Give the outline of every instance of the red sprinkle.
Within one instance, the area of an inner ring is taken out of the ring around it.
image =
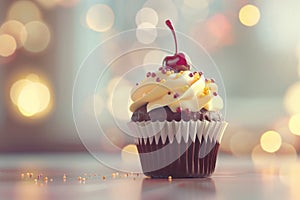
[[[210,80],[212,81],[210,82],[215,83],[215,80],[213,79]]]
[[[168,95],[171,95],[171,92],[169,90]]]
[[[189,113],[190,111],[187,107],[185,110],[186,113]]]
[[[156,75],[153,71],[151,75],[153,77],[153,79]]]
[[[162,70],[163,68],[164,67],[160,67],[159,70]]]
[[[205,79],[205,82],[208,82],[208,79]]]
[[[203,74],[203,72],[198,72],[201,77]]]
[[[192,77],[193,77],[193,73],[190,73],[189,76]]]
[[[179,94],[177,93],[175,93],[173,97],[175,98],[179,97]]]
[[[217,92],[213,92],[213,95],[216,96],[217,96]]]
[[[156,79],[156,82],[160,82],[161,80],[158,76]]]
[[[182,111],[181,107],[177,107],[176,109],[176,113],[177,111],[178,113]]]
[[[162,74],[166,74],[166,70],[164,69],[161,70]]]
[[[147,72],[146,76],[149,77],[151,76],[151,72]]]

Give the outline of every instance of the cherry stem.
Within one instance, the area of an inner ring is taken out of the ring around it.
[[[165,22],[168,27],[169,27],[172,32],[174,38],[175,44],[175,55],[178,53],[177,40],[173,25],[172,26],[172,22],[170,20],[166,20],[166,22]]]

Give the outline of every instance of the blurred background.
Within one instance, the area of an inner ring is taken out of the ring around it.
[[[86,151],[77,134],[72,115],[72,91],[75,77],[81,63],[91,50],[111,36],[131,29],[163,27],[165,19],[172,19],[176,30],[191,37],[204,46],[219,68],[226,88],[227,101],[226,118],[229,124],[222,141],[221,152],[238,156],[251,156],[254,162],[258,155],[273,156],[285,154],[295,158],[300,150],[300,28],[300,2],[296,0],[251,1],[245,0],[220,1],[216,0],[154,0],[142,1],[134,0],[120,1],[98,0],[1,0],[0,5],[0,153],[25,152],[77,152]],[[115,127],[107,127],[106,136],[121,148],[129,148],[129,140],[121,135]],[[98,113],[110,114],[109,104],[111,100],[98,95],[94,98]],[[137,33],[137,38],[140,43],[155,42],[155,38],[142,39]],[[140,56],[145,60],[154,57],[161,57],[155,53]],[[112,74],[112,83],[108,84],[106,91],[110,91],[116,75]],[[117,51],[117,45],[109,48],[108,51]],[[103,143],[103,150],[108,150]]]

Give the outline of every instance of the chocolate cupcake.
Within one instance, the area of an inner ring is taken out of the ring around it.
[[[172,56],[168,56],[164,59],[163,64],[156,72],[148,72],[145,79],[134,88],[131,95],[133,102],[129,108],[133,113],[129,124],[132,130],[137,136],[137,146],[143,171],[145,175],[155,178],[162,178],[171,176],[174,178],[197,177],[206,177],[211,175],[215,168],[218,150],[223,133],[227,125],[220,111],[223,107],[223,100],[218,94],[218,87],[213,79],[205,79],[203,73],[190,70],[190,66],[183,53],[177,53],[177,44],[175,32],[170,21],[167,19],[166,24],[172,31],[175,40],[176,48],[176,53]]]

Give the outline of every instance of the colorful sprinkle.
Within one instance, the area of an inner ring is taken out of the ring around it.
[[[189,87],[189,85],[184,85],[182,88],[183,91],[186,91]]]
[[[168,95],[171,95],[171,92],[169,90]]]
[[[171,71],[166,71],[166,74],[169,75],[171,74]]]
[[[137,86],[140,84],[136,83],[136,87]]]
[[[178,92],[177,94],[176,92],[173,97],[176,98],[180,97],[179,96]]]
[[[164,67],[159,67],[159,70],[162,70],[163,68]]]
[[[215,83],[215,80],[214,79],[210,79],[211,82],[214,83]]]
[[[191,73],[190,72],[189,77],[193,77],[193,75],[195,74]]]
[[[152,72],[151,77],[153,77],[153,79],[156,75],[156,73]]]
[[[161,80],[158,76],[156,79],[156,82],[160,82]]]
[[[213,95],[216,96],[217,96],[217,92],[213,92]]]
[[[198,72],[198,73],[201,77],[203,74],[203,72]]]
[[[146,77],[150,77],[151,76],[151,72],[147,72]]]
[[[166,74],[167,71],[164,69],[161,70],[162,74]]]
[[[165,79],[160,79],[162,80],[159,82],[164,83],[167,81]]]
[[[182,74],[185,72],[183,71],[178,72],[181,74]]]

